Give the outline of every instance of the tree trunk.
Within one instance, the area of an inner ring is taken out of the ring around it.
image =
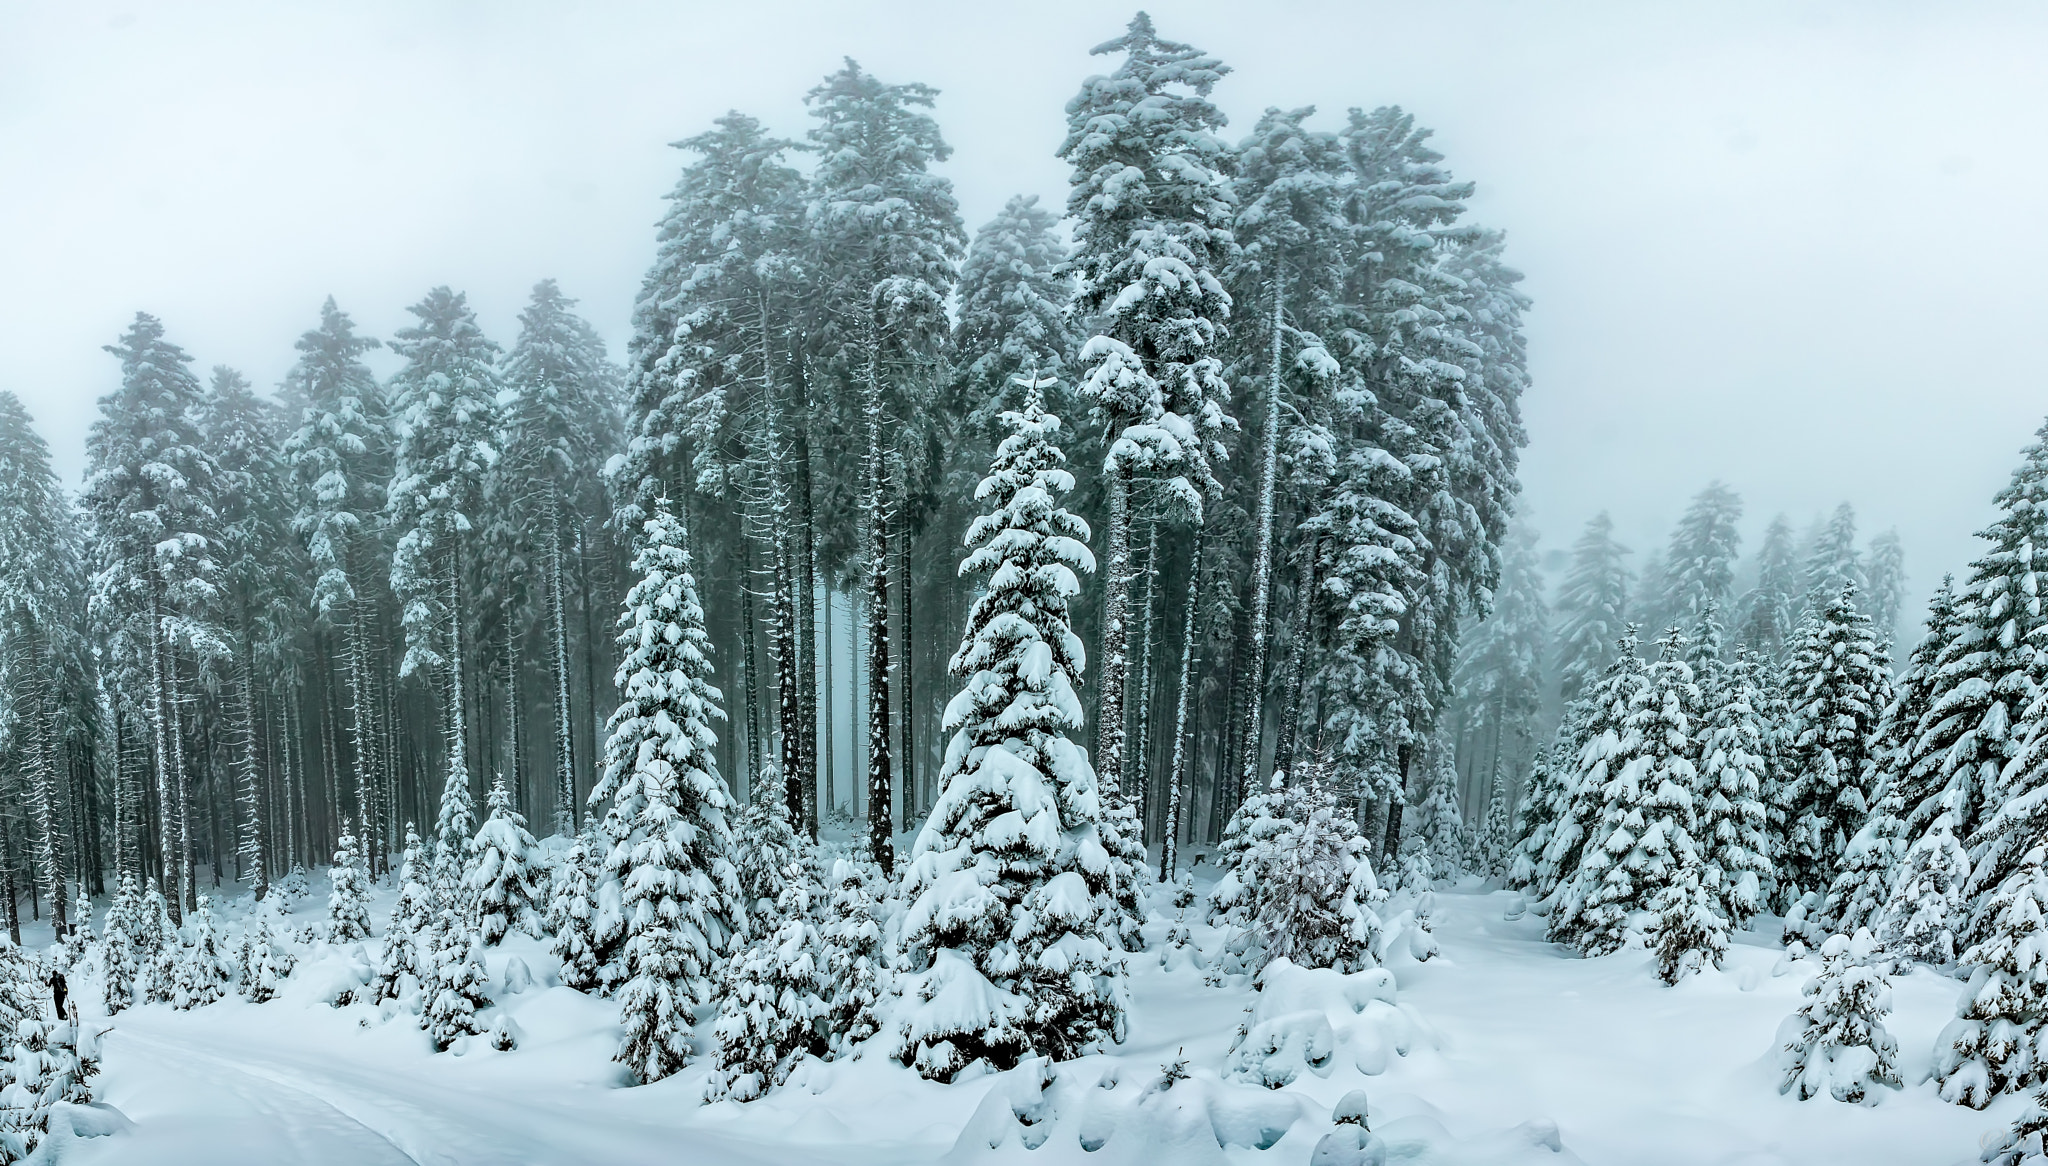
[[[888,633],[888,532],[882,492],[881,413],[877,344],[871,319],[868,340],[868,363],[864,402],[868,446],[865,463],[868,587],[868,816],[870,848],[885,877],[893,877],[892,811],[889,707],[890,661]]]
[[[1197,631],[1203,528],[1198,526],[1195,532],[1183,620],[1183,648],[1180,659],[1172,757],[1166,776],[1170,786],[1167,797],[1167,819],[1162,829],[1161,880],[1171,880],[1174,874],[1177,842],[1182,812],[1181,775],[1187,764],[1188,725],[1193,675],[1192,668],[1193,650]]]
[[[1250,657],[1242,673],[1249,690],[1241,744],[1243,757],[1237,784],[1240,790],[1255,787],[1258,781],[1262,751],[1263,707],[1273,555],[1278,433],[1280,424],[1281,367],[1283,347],[1284,274],[1275,266],[1271,356],[1268,383],[1268,402],[1256,526],[1256,546],[1252,576],[1251,626],[1248,637]]]
[[[1102,612],[1102,662],[1097,723],[1096,766],[1099,786],[1105,800],[1121,792],[1125,737],[1128,632],[1126,624],[1130,583],[1129,544],[1129,472],[1113,464],[1106,473],[1105,487],[1107,508],[1104,600]]]

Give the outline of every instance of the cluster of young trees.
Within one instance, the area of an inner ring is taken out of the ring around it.
[[[795,141],[735,112],[690,139],[620,369],[552,281],[537,286],[509,351],[486,337],[461,293],[434,288],[388,345],[402,366],[381,380],[364,361],[378,344],[329,301],[273,400],[224,367],[203,384],[159,320],[142,313],[114,347],[122,373],[91,432],[84,490],[65,493],[18,400],[0,395],[0,872],[8,908],[70,919],[75,899],[154,878],[179,924],[209,880],[268,881],[332,855],[348,822],[370,878],[392,874],[406,821],[437,822],[438,847],[458,833],[440,811],[502,776],[512,808],[565,834],[579,830],[618,698],[605,622],[626,598],[631,559],[664,498],[708,593],[703,650],[720,661],[733,720],[705,740],[736,807],[773,787],[803,834],[837,812],[866,820],[869,854],[890,875],[896,836],[946,801],[949,647],[982,599],[954,574],[955,542],[980,512],[975,491],[1027,392],[1064,423],[1076,516],[1103,567],[1070,600],[1072,741],[1088,743],[1109,847],[1126,864],[1158,844],[1213,842],[1247,790],[1309,747],[1326,753],[1326,785],[1379,810],[1384,850],[1397,846],[1405,792],[1453,692],[1458,633],[1496,592],[1522,434],[1522,298],[1497,234],[1465,221],[1469,195],[1402,109],[1354,110],[1325,130],[1310,109],[1270,110],[1234,145],[1209,94],[1230,72],[1216,57],[1161,37],[1143,14],[1099,50],[1115,62],[1068,103],[1066,220],[1022,197],[970,238],[939,164],[949,155],[927,86],[885,83],[849,61],[807,95],[813,125]]]

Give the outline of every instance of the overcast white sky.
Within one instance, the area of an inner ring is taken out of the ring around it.
[[[1266,105],[1318,104],[1333,125],[1348,105],[1404,104],[1433,128],[1451,166],[1480,185],[1474,217],[1504,227],[1533,298],[1525,508],[1553,546],[1605,506],[1640,550],[1657,543],[1692,491],[1719,475],[1745,496],[1750,538],[1777,509],[1802,521],[1848,498],[1866,529],[1900,528],[1916,595],[1973,555],[1971,535],[2048,405],[2039,357],[2048,244],[2048,6],[2031,3],[1268,3],[1151,3],[1162,33],[1215,51],[1237,70],[1216,93],[1240,134]],[[1062,107],[1130,10],[1103,4],[823,3],[125,3],[0,1],[0,384],[21,393],[74,482],[95,401],[116,379],[108,344],[138,308],[154,312],[203,366],[226,362],[273,386],[330,291],[364,328],[387,337],[429,285],[464,288],[502,343],[531,284],[555,275],[622,354],[632,295],[652,253],[652,225],[682,157],[665,146],[736,107],[800,137],[803,92],[848,54],[884,78],[935,84],[966,221],[980,225],[1015,191],[1063,204]]]

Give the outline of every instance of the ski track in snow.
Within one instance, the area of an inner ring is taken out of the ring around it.
[[[65,1145],[66,1166],[442,1166],[508,1163],[741,1166],[820,1161],[856,1166],[930,1163],[945,1155],[993,1079],[943,1088],[887,1063],[825,1065],[754,1104],[702,1106],[703,1063],[654,1087],[617,1089],[612,1003],[545,986],[503,1000],[525,1031],[518,1051],[435,1055],[409,1018],[318,1002],[319,956],[280,1000],[257,1006],[235,999],[186,1014],[152,1005],[114,1017],[98,1093],[136,1122],[132,1132]],[[1798,1006],[1812,963],[1772,977],[1779,949],[1757,934],[1738,936],[1724,967],[1669,988],[1654,979],[1650,954],[1636,948],[1596,960],[1576,960],[1544,941],[1541,919],[1502,920],[1510,895],[1441,892],[1435,920],[1444,955],[1423,965],[1403,956],[1392,962],[1402,996],[1439,1035],[1377,1076],[1304,1074],[1292,1087],[1321,1107],[1362,1083],[1400,1166],[1589,1162],[1595,1166],[1943,1166],[1975,1162],[1979,1136],[2007,1125],[2025,1099],[2007,1096],[1982,1114],[1941,1102],[1925,1079],[1935,1034],[1952,1013],[1957,983],[1924,969],[1894,980],[1894,1032],[1907,1085],[1871,1108],[1777,1094],[1776,1026]],[[1219,1070],[1249,992],[1204,988],[1196,971],[1160,972],[1156,951],[1133,957],[1133,1039],[1112,1054],[1129,1076],[1186,1054],[1196,1066]],[[1305,1123],[1268,1152],[1231,1147],[1230,1163],[1297,1166],[1321,1132]],[[1514,1129],[1554,1120],[1564,1152],[1535,1148]],[[1044,1166],[1088,1163],[1095,1156],[1049,1143],[1029,1159]],[[541,945],[520,937],[492,958],[494,972],[513,951],[540,968]],[[1197,938],[1212,951],[1221,934],[1198,926]]]

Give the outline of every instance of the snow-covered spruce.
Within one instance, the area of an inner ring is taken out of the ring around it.
[[[603,865],[608,848],[597,835],[599,820],[589,817],[555,868],[545,926],[550,935],[549,950],[560,962],[562,983],[582,992],[609,992],[616,984],[618,973],[617,959],[625,930],[619,881]]]
[[[802,863],[792,863],[785,873],[783,892],[777,904],[777,927],[751,943],[729,965],[722,985],[719,1014],[713,1028],[715,1044],[706,1100],[751,1101],[784,1082],[795,1063],[806,1055],[824,1055],[830,1048],[833,991],[823,942],[812,912],[819,889]]]
[[[1068,624],[1067,603],[1081,589],[1075,572],[1093,570],[1086,524],[1058,504],[1073,483],[1054,440],[1060,427],[1033,386],[1020,409],[1003,414],[1009,430],[975,496],[993,507],[969,526],[962,574],[987,573],[986,589],[971,608],[966,635],[950,666],[964,686],[946,709],[945,726],[951,731],[936,804],[916,840],[904,881],[905,996],[896,1034],[899,1058],[932,1079],[948,1080],[978,1058],[1007,1069],[1028,1053],[1063,1060],[1125,1036],[1124,958],[1103,940],[1117,925],[1116,886],[1132,877],[1104,847],[1097,827],[1103,809],[1087,754],[1066,736],[1084,722],[1074,683],[1084,666],[1083,646]]]
[[[1570,707],[1558,735],[1562,762],[1554,776],[1556,813],[1535,868],[1532,886],[1539,899],[1564,899],[1589,852],[1589,840],[1600,821],[1608,789],[1625,767],[1624,743],[1632,710],[1647,690],[1649,679],[1639,654],[1635,632],[1632,627],[1617,645],[1616,655],[1596,685]]]
[[[1367,842],[1357,829],[1354,814],[1313,776],[1289,789],[1287,828],[1272,839],[1259,886],[1258,907],[1251,924],[1261,939],[1259,966],[1282,957],[1302,967],[1357,971],[1380,964],[1385,932],[1372,904],[1379,890],[1366,854]]]
[[[1288,832],[1286,773],[1275,772],[1266,788],[1243,799],[1229,820],[1212,861],[1224,872],[1211,889],[1209,913],[1211,922],[1246,927],[1259,913],[1266,882],[1266,873],[1282,837]]]
[[[2037,1048],[2048,1013],[2048,966],[2043,959],[2048,932],[2048,871],[2044,871],[2044,845],[2039,842],[2023,854],[2019,866],[1983,905],[1989,920],[1986,936],[1964,953],[1960,963],[1974,969],[1957,1005],[1957,1016],[1937,1036],[1934,1075],[1943,1099],[1982,1110],[1998,1095],[2042,1084],[2048,1075]]]
[[[244,933],[237,960],[241,973],[241,990],[252,1003],[261,1003],[274,998],[292,972],[295,962],[289,947],[280,946],[267,921],[259,917]]]
[[[154,879],[149,879],[138,911],[136,935],[143,1003],[168,1003],[173,997],[182,942],[168,912],[167,902]]]
[[[1600,792],[1600,808],[1577,872],[1563,889],[1550,920],[1550,937],[1592,956],[1620,950],[1637,913],[1657,908],[1659,897],[1683,865],[1699,866],[1700,858],[1693,837],[1696,821],[1692,791],[1697,782],[1693,730],[1700,696],[1684,657],[1685,638],[1674,628],[1663,638],[1660,659],[1647,670],[1646,683],[1635,691],[1612,752],[1600,763],[1619,765]],[[1688,906],[1666,899],[1679,918],[1697,920]]]
[[[1698,863],[1679,861],[1649,906],[1653,917],[1647,929],[1651,947],[1657,956],[1659,978],[1672,984],[1709,964],[1720,968],[1729,944],[1729,924],[1714,896],[1703,883],[1704,870]]]
[[[512,809],[510,793],[501,774],[493,783],[487,803],[489,813],[472,842],[470,863],[464,879],[464,889],[475,905],[485,946],[495,946],[513,929],[536,935],[540,925],[534,866],[538,849],[524,817]]]
[[[329,899],[329,939],[338,945],[370,938],[371,928],[368,906],[370,891],[367,871],[358,848],[351,822],[345,818],[330,873],[332,888]]]
[[[1969,907],[1965,892],[1970,870],[1969,858],[1953,831],[1951,815],[1945,810],[1937,815],[1929,831],[1912,844],[1894,875],[1880,915],[1879,940],[1886,951],[1901,959],[1918,960],[1945,967],[1954,965],[1959,954],[1958,936]]]
[[[713,758],[721,695],[709,682],[711,648],[692,576],[685,529],[662,499],[644,524],[633,566],[638,575],[618,622],[622,660],[615,679],[624,699],[609,721],[603,772],[590,796],[593,806],[609,801],[602,828],[609,847],[604,868],[619,881],[624,921],[622,983],[618,995],[625,1034],[616,1058],[645,1083],[662,1079],[683,1066],[689,1054],[690,1006],[711,1000],[711,978],[746,923],[727,816],[732,804]]]
[[[1767,738],[1772,730],[1760,709],[1760,691],[1767,683],[1764,663],[1752,652],[1743,648],[1732,662],[1718,669],[1703,689],[1699,739],[1698,840],[1703,852],[1702,882],[1713,893],[1718,911],[1732,929],[1745,928],[1761,909],[1775,877],[1764,788],[1767,772]]]
[[[1873,731],[1889,697],[1889,676],[1867,619],[1856,607],[1854,584],[1845,584],[1809,614],[1784,682],[1793,715],[1789,786],[1784,794],[1789,836],[1783,881],[1799,893],[1825,892],[1836,868],[1869,809],[1874,771],[1869,752]]]
[[[223,934],[211,909],[209,896],[201,895],[187,925],[192,940],[179,964],[172,1001],[175,1007],[186,1009],[216,1002],[226,994],[232,966]]]
[[[103,988],[103,1005],[110,1016],[140,1002],[137,991],[140,967],[135,935],[138,920],[139,898],[133,874],[123,873],[116,895],[107,912],[98,958]]]
[[[1803,988],[1808,1001],[1780,1027],[1779,1038],[1783,1074],[1780,1093],[1794,1092],[1802,1101],[1826,1094],[1840,1101],[1874,1104],[1880,1096],[1877,1087],[1900,1088],[1897,1043],[1882,1024],[1891,1007],[1891,984],[1877,964],[1875,946],[1868,929],[1859,929],[1854,937],[1832,934],[1821,947],[1822,971]]]
[[[774,930],[779,902],[792,865],[809,871],[809,851],[791,823],[784,787],[777,767],[767,766],[762,779],[755,782],[746,805],[740,809],[733,823],[732,860],[751,931]]]
[[[1434,858],[1437,877],[1454,878],[1462,871],[1464,857],[1469,846],[1462,808],[1458,794],[1459,775],[1456,767],[1455,748],[1446,734],[1432,743],[1431,779],[1427,797],[1420,811],[1420,840]]]
[[[483,945],[480,931],[472,917],[467,917],[452,906],[442,907],[423,954],[429,961],[422,979],[423,1004],[419,1022],[438,1050],[446,1050],[459,1039],[485,1031],[477,1014],[492,1004],[485,992],[487,977],[482,960]]]
[[[398,878],[398,892],[389,916],[379,957],[373,1000],[396,999],[403,993],[407,976],[415,986],[423,982],[431,930],[435,919],[430,883],[431,872],[425,846],[411,821],[405,826],[404,847]]]
[[[881,878],[878,868],[862,858],[835,858],[829,878],[830,901],[823,926],[826,972],[830,989],[831,1037],[835,1054],[843,1054],[879,1032],[879,1009],[888,987],[884,930],[875,890]]]

